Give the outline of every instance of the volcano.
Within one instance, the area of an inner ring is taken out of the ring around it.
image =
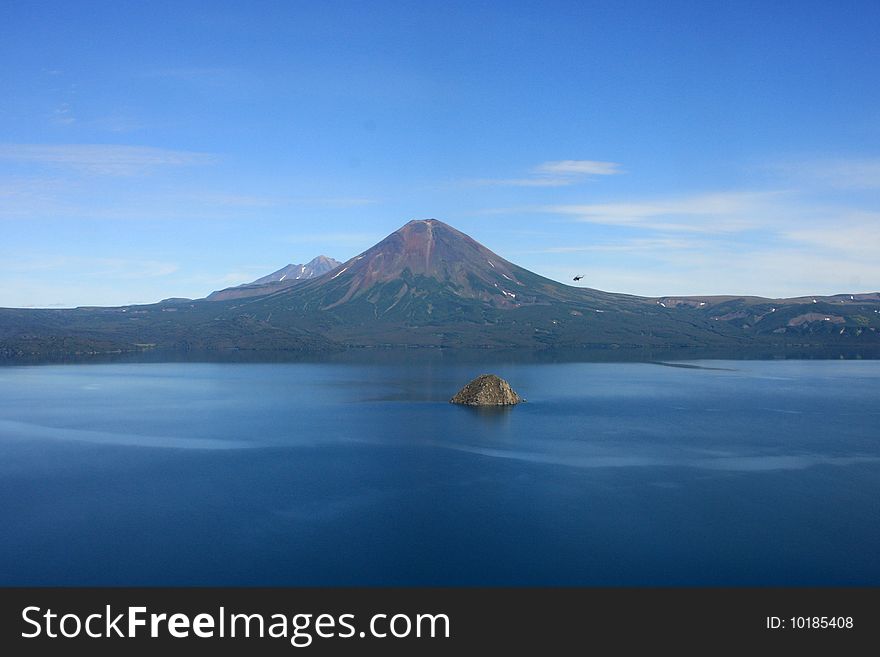
[[[300,285],[236,306],[233,310],[267,316],[330,336],[347,344],[368,345],[475,346],[538,345],[555,340],[573,321],[582,322],[586,312],[594,322],[605,323],[602,312],[631,308],[654,314],[657,310],[639,298],[567,286],[538,275],[512,263],[456,229],[436,219],[412,220],[371,248],[345,262],[332,271]]]
[[[398,314],[414,317],[423,310],[428,316],[433,313],[432,305],[474,301],[496,308],[510,309],[522,306],[572,298],[572,290],[554,281],[541,277],[506,260],[458,230],[436,219],[411,221],[366,251],[347,261],[327,275],[317,278],[300,292],[312,299],[317,292],[321,310],[327,311],[354,303],[365,302],[371,305],[375,316],[383,316],[397,309]]]
[[[286,286],[281,274],[245,286],[247,295],[114,308],[80,308],[69,310],[0,309],[0,357],[141,350],[148,348],[181,350],[226,349],[323,351],[359,347],[444,347],[549,349],[704,348],[727,350],[751,347],[880,349],[880,295],[875,293],[778,299],[738,296],[670,297],[648,298],[565,285],[513,264],[458,230],[436,219],[412,220],[375,245],[324,274]]]
[[[402,303],[406,308],[413,300],[425,298],[426,294],[441,295],[448,294],[464,299],[474,299],[498,307],[510,307],[535,300],[534,294],[524,297],[528,292],[522,279],[527,272],[502,258],[463,233],[435,219],[411,221],[368,250],[345,263],[336,272],[321,283],[329,298],[339,297],[322,308],[326,310],[365,296],[378,306],[376,311],[385,314]]]

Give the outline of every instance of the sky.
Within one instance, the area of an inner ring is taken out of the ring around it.
[[[150,1],[68,2],[5,0],[0,4],[0,307],[59,307],[147,303],[170,297],[197,298],[323,254],[346,261],[412,219],[436,218],[448,222],[508,260],[555,280],[609,291],[643,295],[751,294],[771,297],[878,291],[880,282],[880,3],[873,1],[455,2]]]

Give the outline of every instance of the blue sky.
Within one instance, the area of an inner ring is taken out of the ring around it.
[[[638,294],[756,294],[770,297],[880,290],[880,6],[877,2],[118,2],[6,2],[0,11],[0,306],[63,306],[149,302],[172,296],[198,297],[323,253],[344,261],[413,218],[441,218],[510,260],[561,282],[581,273],[588,287]]]

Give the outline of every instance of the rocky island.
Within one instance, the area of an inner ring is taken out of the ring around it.
[[[489,406],[514,405],[524,401],[511,387],[508,382],[493,374],[484,374],[479,376],[466,385],[451,399],[450,403],[474,406]]]

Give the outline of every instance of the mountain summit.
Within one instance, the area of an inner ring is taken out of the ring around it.
[[[372,247],[317,278],[228,309],[248,316],[265,317],[277,326],[295,326],[349,345],[494,346],[562,347],[605,346],[729,346],[749,344],[756,339],[778,342],[808,334],[824,343],[860,338],[862,342],[877,341],[880,322],[874,305],[863,307],[864,295],[840,300],[819,298],[805,311],[801,300],[774,300],[744,297],[648,298],[565,285],[515,265],[460,231],[436,219],[412,220]],[[870,311],[869,324],[858,330]]]
[[[321,275],[338,267],[341,263],[335,259],[322,255],[320,255],[305,264],[289,264],[281,269],[266,276],[260,278],[247,285],[259,285],[277,282],[307,280]]]
[[[246,285],[217,292],[200,301],[174,300],[151,305],[63,310],[0,309],[0,357],[131,351],[149,348],[185,350],[228,349],[317,351],[377,346],[563,348],[567,349],[766,348],[880,348],[880,293],[776,299],[740,296],[663,297],[648,298],[569,286],[544,277],[513,264],[456,229],[436,219],[410,221],[371,248],[326,272],[307,279],[306,273],[317,274],[318,265],[333,266],[329,258],[287,268]]]
[[[206,299],[212,301],[217,301],[258,296],[262,296],[319,276],[338,267],[341,263],[334,259],[323,255],[319,255],[306,264],[290,264],[268,275],[249,283],[213,292]]]
[[[435,321],[449,313],[467,316],[477,308],[509,309],[543,303],[584,298],[594,291],[572,288],[533,273],[508,261],[465,234],[436,219],[410,221],[374,246],[344,263],[332,272],[319,277],[297,290],[296,299],[310,302],[310,307],[343,313],[358,306],[376,318],[392,315],[411,322]]]
[[[524,284],[520,279],[523,270],[502,258],[463,233],[436,219],[412,220],[366,251],[344,263],[330,276],[321,280],[328,300],[323,309],[330,309],[366,295],[378,304],[383,298],[391,303],[380,303],[378,310],[386,312],[403,303],[425,297],[426,293],[449,294],[462,299],[477,299],[495,306],[510,307],[516,304]]]

